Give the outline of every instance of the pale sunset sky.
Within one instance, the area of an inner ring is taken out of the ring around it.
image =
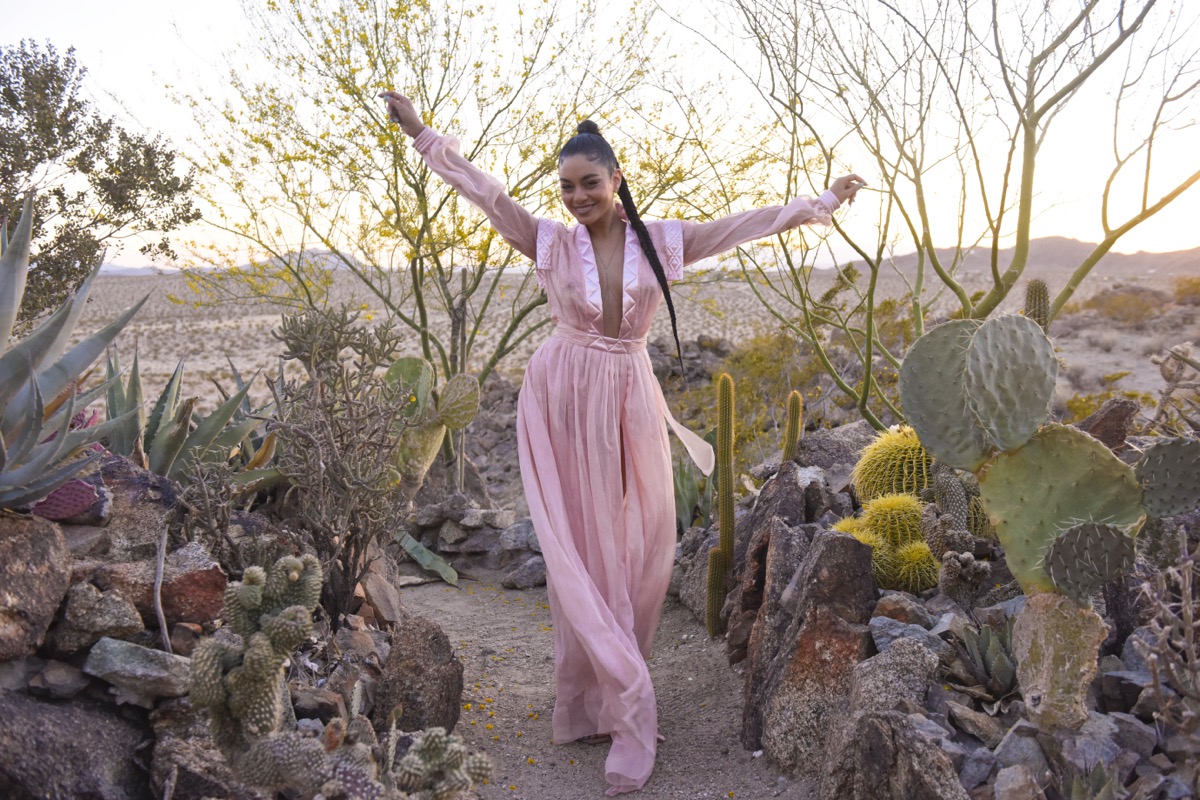
[[[182,149],[194,125],[190,112],[174,105],[163,85],[168,83],[199,94],[220,94],[225,83],[226,55],[236,52],[248,28],[239,0],[115,0],[106,4],[88,0],[3,0],[1,45],[12,45],[24,38],[53,43],[61,52],[75,46],[78,60],[90,73],[84,92],[102,112],[116,115],[128,126],[162,133]],[[1034,236],[1062,235],[1091,242],[1100,238],[1098,196],[1111,159],[1111,133],[1092,129],[1086,116],[1058,121],[1039,162],[1040,217],[1035,223]],[[1200,186],[1195,186],[1167,209],[1123,238],[1114,249],[1122,252],[1183,250],[1200,247]],[[1176,134],[1173,146],[1159,153],[1164,175],[1183,176],[1200,169],[1200,126]],[[114,260],[125,265],[139,265],[143,258],[129,246]],[[190,234],[199,239],[205,235],[203,225]],[[508,0],[495,0],[495,7],[503,10]]]

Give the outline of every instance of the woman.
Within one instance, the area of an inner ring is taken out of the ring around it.
[[[529,361],[519,395],[517,427],[522,482],[547,569],[556,648],[556,699],[552,724],[554,742],[612,740],[606,766],[609,796],[642,788],[652,772],[658,739],[655,698],[646,663],[663,604],[675,553],[673,487],[667,428],[672,428],[707,475],[714,463],[710,446],[671,417],[646,352],[646,335],[658,305],[666,299],[675,331],[675,316],[667,285],[690,263],[804,223],[828,220],[840,203],[852,200],[863,182],[856,174],[840,178],[817,201],[801,197],[784,206],[755,210],[705,224],[674,221],[642,223],[611,148],[591,121],[584,122],[559,155],[562,201],[579,224],[569,228],[556,221],[535,218],[516,203],[497,180],[477,169],[457,152],[457,144],[423,125],[410,100],[395,92],[383,92],[390,116],[413,140],[428,166],[488,216],[495,229],[517,250],[535,261],[537,279],[547,294],[555,331]]]

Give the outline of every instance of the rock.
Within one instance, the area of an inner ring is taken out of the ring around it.
[[[542,553],[542,549],[536,533],[536,530],[531,528],[528,543],[529,549],[534,552],[540,554]]]
[[[221,617],[224,591],[227,583],[226,575],[201,542],[191,542],[165,556],[161,596],[164,615],[169,626],[179,622],[207,623]],[[77,565],[76,578],[90,579],[102,591],[116,590],[136,607],[143,620],[157,620],[154,604],[154,591],[156,559],[152,556],[149,560]]]
[[[83,667],[84,672],[107,682],[116,688],[117,701],[134,703],[149,708],[156,697],[179,697],[188,693],[190,681],[190,663],[189,659],[112,638],[102,638],[93,646]]]
[[[1108,399],[1099,409],[1083,420],[1074,425],[1079,429],[1090,434],[1111,450],[1118,451],[1125,445],[1125,441],[1132,429],[1135,418],[1140,411],[1140,405],[1132,399],[1120,397]]]
[[[389,557],[380,551],[371,559],[367,572],[360,584],[363,590],[365,601],[372,607],[376,619],[382,627],[394,626],[403,620],[405,615],[400,595],[392,580],[394,568]]]
[[[459,523],[464,529],[477,529],[487,527],[503,530],[514,524],[515,518],[511,509],[496,509],[468,508]]]
[[[1038,592],[1029,597],[1014,624],[1012,647],[1017,666],[1018,679],[1030,718],[1043,729],[1078,727],[1088,721],[1087,692],[1097,671],[1098,651],[1108,632],[1105,622],[1090,608],[1082,608],[1069,598],[1056,593]]]
[[[453,520],[448,519],[442,522],[437,536],[438,548],[439,552],[467,540],[471,536],[469,532]]]
[[[1156,638],[1148,626],[1142,626],[1133,630],[1122,646],[1120,657],[1125,669],[1132,671],[1149,671],[1149,667],[1143,651],[1152,652]]]
[[[1128,712],[1146,722],[1152,722],[1154,712],[1158,710],[1158,703],[1151,688],[1154,682],[1152,674],[1148,671],[1113,670],[1102,673],[1099,680],[1101,699],[1105,712]]]
[[[91,800],[151,800],[143,769],[138,766],[138,752],[149,732],[121,717],[115,708],[82,702],[58,703],[39,701],[16,692],[0,692],[0,795],[9,798],[77,798]]]
[[[500,535],[499,546],[504,550],[513,550],[530,549],[530,538],[536,538],[531,517],[524,517],[506,528]]]
[[[821,786],[820,797],[824,800],[880,800],[884,798],[903,798],[907,800],[967,800],[968,796],[948,755],[933,741],[916,729],[909,717],[898,712],[871,711],[858,717],[849,733],[850,746],[832,754],[827,775]]]
[[[105,529],[104,542],[96,554],[117,561],[133,561],[155,558],[161,531],[173,518],[178,496],[176,485],[167,479],[139,467],[127,458],[117,455],[108,455],[101,459],[100,473],[105,484],[113,494],[112,506]]]
[[[377,729],[387,729],[389,715],[398,705],[403,710],[396,723],[399,730],[414,731],[432,727],[444,727],[449,733],[458,721],[463,687],[463,664],[455,655],[446,635],[435,623],[420,617],[410,616],[395,630],[391,651],[385,666],[372,719]]]
[[[980,740],[990,750],[994,750],[1002,741],[1006,732],[1003,725],[995,718],[979,712],[958,703],[949,702],[947,706],[949,717],[955,726],[961,731]]]
[[[75,584],[68,590],[63,619],[52,628],[48,636],[48,648],[59,655],[71,655],[87,648],[103,637],[124,638],[144,629],[142,618],[135,606],[117,590],[102,592],[89,582],[81,582]]]
[[[161,702],[149,716],[154,732],[154,745],[151,762],[151,786],[156,797],[167,797],[165,787],[173,785],[172,800],[203,800],[207,798],[221,798],[225,800],[262,800],[263,794],[241,783],[234,778],[224,758],[211,738],[207,713],[196,712],[185,697]]]
[[[1058,729],[1040,736],[1039,741],[1045,754],[1055,763],[1065,765],[1079,774],[1088,774],[1096,766],[1113,767],[1123,750],[1117,742],[1118,730],[1116,723],[1105,715],[1093,712],[1085,723],[1077,730]]]
[[[30,680],[29,687],[31,693],[48,696],[53,699],[62,700],[73,698],[87,688],[91,680],[78,668],[56,660],[52,660],[47,662],[41,671]]]
[[[185,657],[190,658],[196,646],[203,637],[204,633],[203,627],[195,623],[177,623],[172,629],[170,637],[171,649],[175,654]]]
[[[502,579],[501,583],[504,588],[515,589],[526,589],[545,585],[547,578],[546,562],[542,556],[534,555],[527,559],[510,572]]]
[[[952,646],[921,626],[901,623],[891,618],[878,616],[872,618],[869,623],[870,632],[876,647],[881,652],[887,650],[898,640],[911,639],[919,643],[940,658],[950,659],[954,654]]]
[[[469,531],[469,535],[465,539],[453,544],[443,544],[439,546],[439,550],[446,553],[469,554],[478,554],[487,553],[498,548],[501,532],[493,528],[482,528]]]
[[[996,605],[975,609],[974,614],[980,625],[988,625],[997,630],[1003,630],[1007,624],[1008,619],[1016,615],[1024,606],[1026,598],[1024,594]]]
[[[1116,733],[1115,740],[1122,749],[1133,752],[1146,760],[1150,757],[1157,742],[1157,735],[1155,729],[1129,714],[1114,712],[1107,715],[1109,719],[1116,727]]]
[[[772,673],[761,721],[761,747],[771,760],[787,772],[803,775],[816,775],[822,767],[830,721],[846,716],[855,664],[872,654],[870,636],[866,626],[847,621],[824,606],[818,606],[807,614],[792,643],[772,667]],[[747,723],[751,710],[748,705],[743,714],[743,742],[747,734]]]
[[[996,758],[990,750],[985,748],[979,748],[969,754],[959,774],[959,779],[965,789],[969,791],[987,782],[995,770],[997,765]]]
[[[803,554],[816,530],[813,526],[798,526],[790,529],[783,520],[773,516],[769,521],[754,531],[746,551],[738,585],[730,598],[731,609],[727,626],[726,647],[730,665],[738,663],[746,658],[753,629],[763,603],[769,573],[776,592],[772,599],[776,606],[787,583],[799,567]]]
[[[65,538],[57,525],[44,520],[6,515],[0,518],[0,662],[23,658],[34,653],[41,644],[69,585],[70,575],[70,555]]]
[[[682,575],[679,582],[679,599],[700,621],[704,622],[707,599],[707,568],[709,550],[718,545],[720,532],[714,527],[709,533],[699,529],[692,529],[700,532],[701,536],[692,538],[696,548],[694,555],[690,557],[682,567]],[[689,543],[685,534],[683,545],[686,554]]]
[[[873,612],[873,616],[890,618],[906,624],[915,624],[927,629],[932,627],[935,622],[934,618],[916,598],[905,592],[888,590],[883,592]]]
[[[896,709],[906,699],[919,706],[923,704],[929,682],[936,676],[939,658],[923,645],[911,639],[900,639],[886,650],[856,665],[853,669],[850,703],[851,713],[876,710],[885,711]]]
[[[1044,800],[1045,796],[1036,780],[1027,767],[1017,764],[1000,769],[994,785],[994,800]]]
[[[797,448],[796,463],[806,466],[821,467],[829,473],[829,483],[837,492],[843,488],[833,478],[833,474],[841,474],[843,469],[847,478],[863,449],[875,439],[877,432],[864,419],[852,423],[832,428],[821,429],[801,438]]]
[[[1037,739],[1038,730],[1036,726],[1024,720],[1020,720],[1009,730],[994,751],[998,764],[1002,767],[1023,766],[1035,777],[1040,778],[1049,772],[1049,766],[1044,753]]]
[[[816,639],[800,642],[800,634],[812,610],[820,607],[854,627],[865,623],[876,601],[876,587],[870,563],[871,549],[849,536],[833,532],[821,532],[810,543],[798,532],[785,536],[773,535],[767,563],[763,604],[752,630],[748,650],[741,741],[749,751],[761,748],[765,714],[785,675],[798,676],[805,667],[791,662],[814,657],[813,649],[820,645]],[[868,638],[860,642],[858,628],[839,629],[838,636],[844,652],[830,654],[844,673],[812,676],[818,683],[827,676],[832,683],[827,687],[815,687],[815,692],[841,692],[844,704],[849,690],[850,672],[855,663],[871,654],[868,630],[864,626],[860,633]],[[810,638],[820,636],[820,628],[810,630]],[[857,653],[848,664],[849,652]],[[799,568],[791,566],[800,558]]]
[[[298,719],[318,719],[323,723],[327,723],[335,717],[348,718],[347,707],[342,695],[327,688],[310,686],[298,681],[290,681],[289,686],[290,696],[294,712]]]

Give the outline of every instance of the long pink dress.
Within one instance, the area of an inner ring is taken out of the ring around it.
[[[657,741],[657,715],[654,692],[646,663],[662,609],[676,549],[672,471],[667,430],[672,428],[706,475],[714,466],[711,447],[671,418],[646,350],[648,330],[663,295],[631,225],[627,227],[624,250],[623,311],[619,338],[603,337],[600,283],[588,229],[533,217],[513,200],[499,181],[476,168],[458,153],[456,141],[426,128],[414,141],[429,167],[488,216],[495,229],[517,250],[535,261],[538,280],[546,291],[555,332],[530,358],[519,395],[517,427],[521,476],[532,519],[547,566],[550,607],[555,629],[556,700],[552,719],[553,741],[564,744],[590,734],[611,733],[613,742],[606,762],[607,795],[641,789],[653,770]],[[838,198],[827,190],[819,199],[798,198],[789,204],[750,211],[703,224],[675,221],[646,222],[669,280],[679,279],[686,264],[811,221],[828,224]]]

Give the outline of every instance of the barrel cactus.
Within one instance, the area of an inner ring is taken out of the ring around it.
[[[75,293],[20,341],[10,344],[26,283],[31,246],[33,196],[27,197],[18,225],[0,255],[0,508],[13,509],[29,506],[71,480],[101,455],[88,447],[104,438],[123,420],[84,427],[71,426],[76,413],[103,395],[109,386],[107,382],[85,392],[79,389],[81,378],[145,302],[144,298],[96,333],[69,347],[99,268],[99,263]]]
[[[902,493],[918,496],[929,485],[932,460],[915,431],[910,426],[901,426],[883,432],[870,444],[864,448],[852,473],[853,486],[860,501],[864,504],[883,495]]]

